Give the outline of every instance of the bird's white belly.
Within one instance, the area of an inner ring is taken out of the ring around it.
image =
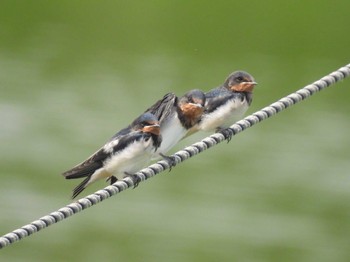
[[[242,117],[247,110],[249,106],[246,100],[241,101],[240,99],[232,99],[223,105],[219,107],[213,112],[209,114],[204,115],[199,125],[199,129],[205,131],[215,131],[219,127],[226,128],[233,124]]]
[[[161,153],[165,154],[181,140],[185,135],[187,131],[186,130],[182,125],[176,114],[175,114],[163,125],[165,126],[161,127],[162,142],[160,146],[157,151],[157,153]]]
[[[105,163],[104,169],[110,174],[115,176],[119,179],[123,179],[125,177],[125,173],[130,173],[132,174],[138,171],[144,167],[150,162],[151,158],[154,153],[154,148],[152,144],[152,138],[147,141],[142,140],[140,141],[134,142],[128,146],[123,150],[119,152],[114,155],[107,161]]]

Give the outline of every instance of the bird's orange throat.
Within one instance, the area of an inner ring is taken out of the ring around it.
[[[195,104],[188,103],[181,106],[181,109],[183,114],[187,119],[191,119],[192,121],[197,122],[199,121],[199,119],[203,113],[204,109],[204,107],[201,107]]]

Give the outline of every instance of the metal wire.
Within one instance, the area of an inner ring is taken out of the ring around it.
[[[207,137],[200,141],[179,151],[173,155],[176,159],[176,163],[178,164],[199,153],[220,143],[230,137],[234,136],[248,128],[276,114],[297,103],[308,98],[312,95],[337,82],[344,79],[350,75],[350,63],[313,83],[304,87],[293,93],[233,124],[230,128],[224,130]],[[126,178],[83,198],[26,225],[0,237],[0,248],[5,247],[62,220],[67,218],[106,199],[134,186],[133,182],[130,178]],[[162,160],[149,166],[136,173],[142,181],[148,179],[165,170],[171,168],[166,160]]]

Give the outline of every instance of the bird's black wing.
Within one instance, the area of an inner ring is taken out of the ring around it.
[[[88,176],[94,173],[95,171],[103,166],[103,162],[110,156],[110,153],[106,152],[103,147],[96,152],[91,156],[88,159],[62,174],[66,179],[72,179],[84,177]]]
[[[223,88],[217,88],[210,91],[205,94],[206,99],[205,110],[206,113],[210,113],[225,103],[231,97],[232,93]]]
[[[145,113],[150,113],[154,115],[160,123],[161,125],[163,120],[167,118],[173,111],[173,109],[176,105],[178,100],[177,96],[173,93],[167,93],[163,98],[159,100],[153,105],[144,112]],[[113,136],[110,140],[111,141],[119,137],[127,134],[131,132],[132,130],[132,126],[130,125],[125,128],[121,130]]]
[[[147,113],[145,112],[151,113],[157,118],[160,123],[161,124],[163,120],[167,118],[167,116],[171,114],[172,113],[174,108],[177,104],[178,99],[176,95],[173,93],[167,93],[163,98],[159,100],[153,105],[144,112]]]
[[[128,146],[132,142],[140,140],[144,135],[149,135],[139,131],[134,131],[128,133],[124,135],[120,135],[117,139],[112,140],[106,144],[100,149],[86,160],[71,169],[67,171],[62,174],[67,179],[72,179],[84,177],[91,175],[98,169],[101,168],[106,160],[117,152],[122,150]]]
[[[206,113],[210,113],[214,111],[219,107],[222,105],[224,105],[227,101],[238,97],[242,99],[242,101],[245,97],[245,94],[240,92],[231,92],[224,88],[217,88],[212,90],[205,94],[206,98],[206,100],[205,109]]]

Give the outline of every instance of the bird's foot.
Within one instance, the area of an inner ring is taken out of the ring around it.
[[[128,176],[127,177],[131,178],[132,182],[133,180],[133,186],[134,184],[133,189],[134,189],[138,186],[141,181],[141,179],[138,175],[132,174],[126,172],[124,173]]]
[[[217,128],[216,132],[220,133],[225,137],[225,141],[226,139],[228,144],[232,138],[233,134],[233,132],[231,128],[224,128],[218,127],[220,128]]]
[[[111,176],[107,178],[106,181],[107,182],[111,183],[109,184],[112,185],[119,180],[114,176]]]
[[[176,160],[174,156],[167,156],[161,153],[159,155],[162,157],[168,162],[169,166],[169,172],[171,171],[172,167],[175,167],[176,165]]]

